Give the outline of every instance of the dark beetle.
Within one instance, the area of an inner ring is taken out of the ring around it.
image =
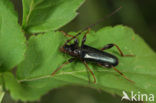
[[[121,56],[134,56],[132,55],[124,55],[120,48],[115,44],[109,44],[105,46],[101,49],[99,50],[90,46],[84,44],[86,40],[86,35],[88,34],[89,30],[88,31],[84,36],[80,47],[77,45],[79,44],[77,39],[75,39],[78,35],[82,34],[80,33],[79,32],[76,36],[72,36],[67,34],[63,32],[65,36],[69,37],[73,37],[71,39],[67,40],[67,42],[59,49],[63,52],[72,56],[74,58],[69,59],[68,61],[63,64],[52,73],[52,76],[66,64],[70,63],[77,59],[81,60],[85,65],[86,67],[92,75],[94,79],[94,83],[96,83],[96,79],[94,74],[88,66],[87,61],[96,63],[101,66],[103,66],[107,68],[112,68],[119,73],[126,79],[129,81],[134,83],[133,81],[129,79],[122,73],[115,68],[118,64],[118,59],[117,57],[113,55],[103,51],[104,50],[112,48],[114,45],[119,51]],[[73,44],[68,45],[67,43],[71,41],[72,40],[73,40],[74,38],[75,40]]]
[[[62,31],[65,36],[70,37],[72,37],[66,41],[64,45],[60,48],[61,51],[72,56],[73,58],[70,59],[55,70],[52,74],[53,77],[57,71],[61,69],[64,65],[72,62],[76,59],[78,59],[82,61],[85,65],[86,67],[92,75],[94,79],[94,83],[96,83],[96,79],[94,74],[90,68],[89,67],[87,63],[87,61],[96,63],[97,64],[101,66],[103,66],[107,68],[112,68],[119,73],[126,79],[129,81],[135,83],[132,80],[128,79],[125,75],[115,68],[118,64],[118,59],[117,57],[113,55],[103,51],[104,50],[112,48],[114,45],[117,48],[120,53],[121,56],[134,56],[132,55],[124,55],[122,51],[121,50],[118,45],[114,44],[108,44],[101,49],[100,50],[84,44],[86,40],[86,35],[88,34],[89,30],[89,28],[95,25],[95,24],[92,25],[86,28],[74,36],[66,34],[66,33]],[[81,34],[82,34],[83,31],[87,30],[88,28],[88,31],[86,32],[84,36],[80,47],[77,45],[79,44],[77,39],[75,38],[78,36]],[[111,16],[117,12],[121,7],[117,9],[113,12],[107,16],[107,18]],[[74,43],[69,45],[68,43],[72,40],[75,39]],[[97,22],[97,23],[102,21],[101,20]]]
[[[118,61],[117,57],[114,56],[108,53],[104,52],[101,50],[96,49],[87,45],[83,45],[80,47],[78,47],[78,42],[74,42],[76,43],[69,45],[65,45],[62,49],[61,47],[61,51],[66,53],[72,56],[81,60],[88,61],[89,61],[100,64],[108,68],[110,68],[110,67],[118,65]],[[112,45],[114,44],[110,44],[108,45]]]

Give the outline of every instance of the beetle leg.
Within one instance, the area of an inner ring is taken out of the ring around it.
[[[109,49],[115,46],[118,50],[121,56],[135,56],[133,55],[125,55],[121,50],[118,45],[114,44],[108,44],[101,49],[102,50],[104,50]]]
[[[69,37],[73,37],[73,35],[67,34],[67,33],[63,31],[58,31],[61,32],[65,35],[63,36]]]
[[[83,61],[84,64],[89,71],[92,75],[94,79],[94,83],[96,83],[96,79],[94,74],[90,68],[89,67],[87,63],[85,62],[87,61]]]
[[[89,32],[90,32],[90,28],[88,28],[88,30],[83,37],[81,45],[81,48],[83,46],[86,40],[86,37]]]
[[[66,41],[64,45],[65,45],[69,42],[74,39],[78,36],[82,34],[83,31],[82,31],[78,33],[74,36]],[[88,29],[89,29],[89,28],[88,27]]]
[[[54,71],[51,75],[54,76],[56,73],[58,71],[65,65],[70,63],[74,61],[75,59],[76,58],[71,58],[66,62],[64,63]]]
[[[81,35],[82,32],[80,32],[74,36],[70,35],[72,38],[68,39],[64,44],[63,46],[64,46],[72,40],[76,38],[77,36]],[[67,35],[66,33],[64,32],[63,31],[64,35]],[[88,28],[88,32],[87,33],[89,32],[90,28]],[[69,35],[68,33],[68,37]],[[86,35],[87,35],[87,34],[86,33]]]
[[[74,44],[77,48],[79,43],[79,42],[77,38],[74,40]]]
[[[127,78],[123,73],[118,70],[113,66],[110,65],[109,67],[111,67],[117,72],[121,75],[127,80],[132,83],[136,83],[135,82]],[[98,64],[99,66],[104,67],[106,66],[99,63]],[[107,66],[106,67],[107,69]]]
[[[121,75],[126,79],[131,82],[134,83],[135,83],[135,82],[127,78],[123,73],[118,70],[113,66],[112,67],[113,69]]]
[[[111,44],[109,44],[105,45],[102,49],[101,47],[101,50],[106,50],[111,48],[115,45]]]

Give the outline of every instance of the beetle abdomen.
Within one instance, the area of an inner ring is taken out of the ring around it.
[[[108,64],[108,68],[110,66],[114,66],[118,65],[118,61],[117,57],[114,56],[110,54],[94,48],[90,47],[85,45],[85,46],[82,50],[82,55],[84,60],[98,63],[107,67]]]

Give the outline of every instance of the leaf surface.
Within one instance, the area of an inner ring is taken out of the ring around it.
[[[139,90],[142,93],[152,94],[156,95],[156,90],[155,88],[156,84],[156,80],[152,78],[156,78],[156,55],[142,39],[136,34],[135,34],[133,30],[125,26],[118,25],[114,27],[106,27],[96,32],[92,31],[87,35],[87,40],[85,44],[89,45],[98,49],[102,48],[105,44],[113,43],[117,44],[125,54],[133,54],[137,56],[133,57],[120,57],[119,53],[115,47],[106,51],[118,57],[119,61],[119,65],[116,68],[123,73],[130,79],[137,83],[133,84],[125,79],[119,74],[112,69],[103,68],[95,64],[88,63],[90,67],[94,73],[97,80],[97,84],[93,84],[93,79],[91,75],[89,75],[82,62],[76,61],[70,64],[65,66],[52,77],[51,74],[55,69],[71,57],[59,51],[59,48],[64,42],[67,38],[62,35],[64,34],[57,32],[51,32],[31,37],[28,42],[28,48],[26,52],[26,57],[24,61],[18,66],[17,77],[17,81],[11,74],[6,74],[5,79],[8,83],[6,84],[7,88],[11,91],[11,95],[16,99],[29,100],[34,100],[39,99],[39,97],[46,93],[51,89],[57,88],[69,84],[74,84],[79,85],[90,86],[95,88],[99,88],[105,91],[113,94],[117,94],[122,96],[122,91],[125,91],[129,93],[133,91],[137,94]],[[89,84],[89,76],[91,80]]]
[[[83,0],[23,0],[23,28],[27,31],[31,33],[44,32],[50,31],[51,30],[55,30],[63,26],[73,19],[74,18],[75,18],[77,14],[76,11],[80,5],[85,1]]]
[[[21,62],[22,61],[24,57],[25,47],[25,38],[20,26],[19,27],[18,20],[18,19],[15,11],[13,6],[9,0],[0,0],[0,69],[1,67],[0,72],[2,71],[6,71],[11,69]]]

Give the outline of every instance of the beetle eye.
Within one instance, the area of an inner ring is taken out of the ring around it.
[[[75,48],[74,53],[78,54],[79,52],[80,54],[80,50],[76,49]]]

